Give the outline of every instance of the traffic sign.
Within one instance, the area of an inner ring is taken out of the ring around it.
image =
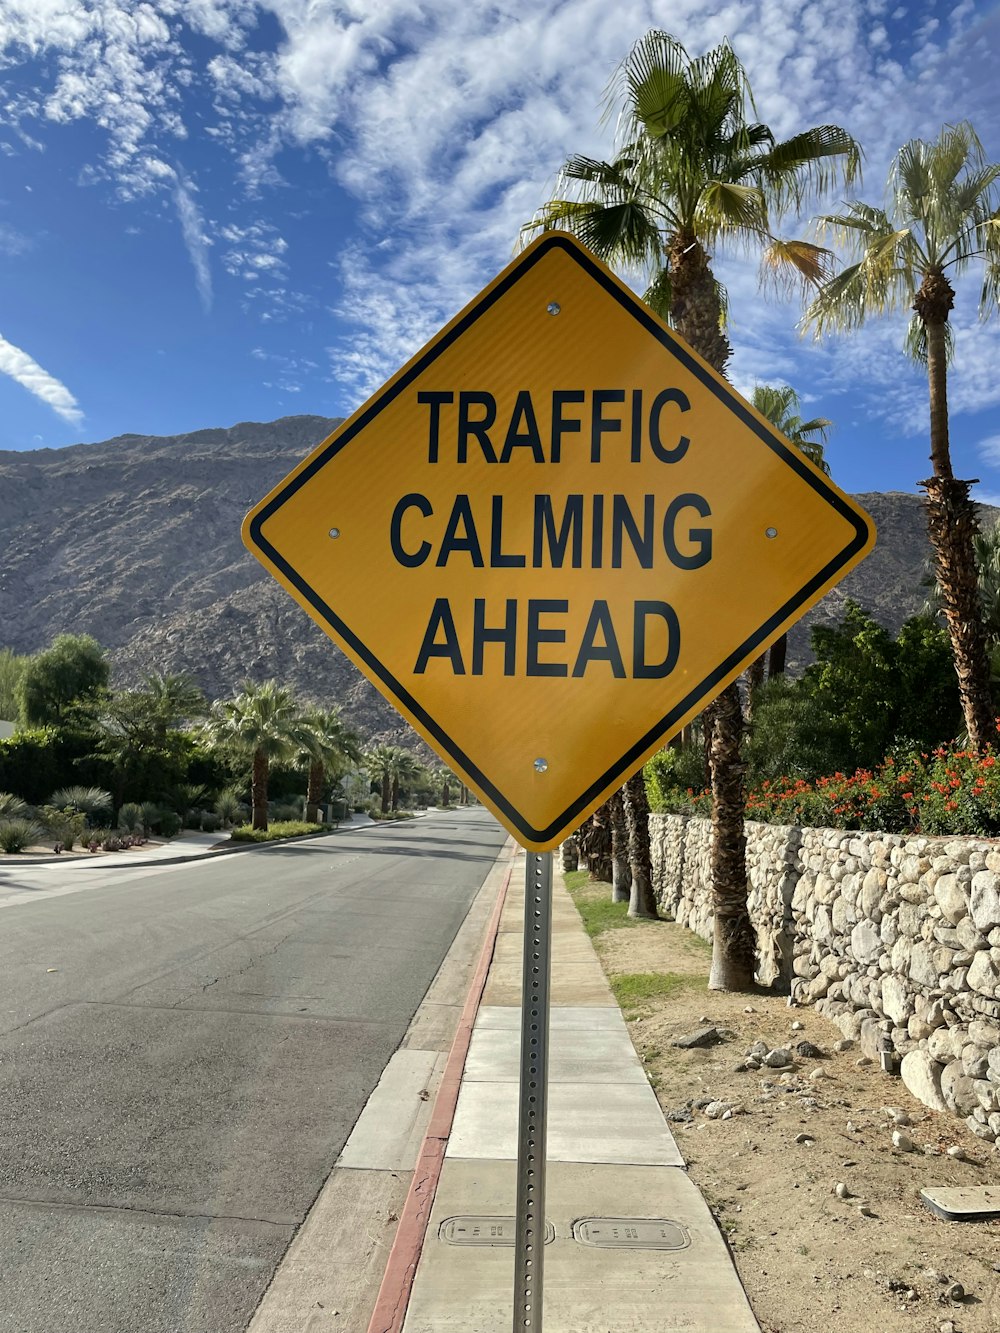
[[[249,513],[242,530],[248,547],[526,848],[551,849],[861,559],[875,542],[872,521],[580,244],[564,232],[541,236]]]

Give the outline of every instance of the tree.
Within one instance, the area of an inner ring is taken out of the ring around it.
[[[317,822],[324,781],[327,777],[343,775],[350,763],[360,762],[361,752],[357,736],[344,720],[339,707],[311,709],[303,716],[309,733],[304,749],[299,754],[300,762],[308,763],[308,783],[306,801],[306,819],[313,822]]]
[[[872,768],[893,752],[911,748],[926,749],[952,740],[962,716],[946,630],[925,615],[907,619],[895,638],[854,602],[848,601],[840,625],[814,625],[810,639],[816,659],[793,684],[779,678],[769,682],[759,694],[747,756],[755,781],[785,777],[812,779],[837,771],[851,772],[860,767]]]
[[[914,312],[906,338],[906,353],[928,367],[931,478],[920,483],[926,492],[928,524],[969,740],[978,751],[992,739],[993,717],[988,658],[976,577],[974,548],[977,520],[967,482],[956,479],[951,465],[946,374],[952,344],[948,322],[956,293],[951,280],[982,259],[985,269],[979,312],[983,317],[996,307],[1000,290],[1000,222],[995,187],[1000,165],[988,163],[973,126],[965,122],[943,128],[936,141],[911,140],[899,150],[889,171],[887,209],[852,200],[841,213],[822,216],[819,226],[846,246],[856,261],[822,284],[804,317],[819,337],[830,331],[849,331],[861,326],[868,317],[910,307]]]
[[[419,763],[413,755],[400,747],[395,747],[395,758],[393,767],[390,806],[392,812],[398,811],[401,789],[404,789],[404,784],[416,778],[419,772]],[[467,799],[459,803],[467,804]],[[461,789],[464,794],[464,784]]]
[[[610,814],[612,843],[611,848],[612,870],[612,902],[620,902],[629,901],[631,886],[631,872],[629,838],[623,791],[619,788],[610,799],[608,803]]]
[[[20,706],[18,688],[28,657],[16,655],[10,648],[2,648],[0,652],[0,721],[16,722],[20,716]]]
[[[104,691],[108,684],[110,669],[104,650],[91,635],[60,634],[56,637],[51,646],[30,656],[24,666],[17,689],[20,718],[29,726],[59,726],[65,722],[74,704],[90,702]]]
[[[203,692],[191,676],[186,673],[164,673],[158,671],[145,675],[140,691],[149,701],[150,712],[161,738],[165,739],[167,731],[204,716],[207,710],[207,703]]]
[[[825,458],[824,447],[831,421],[821,416],[804,422],[799,414],[799,396],[791,386],[755,385],[751,400],[754,407],[783,435],[826,475],[830,476],[830,469]],[[784,673],[787,650],[787,634],[783,633],[770,647],[768,659],[768,677],[773,678]],[[763,676],[764,656],[762,655],[750,668],[748,717],[752,706],[753,694]]]
[[[631,879],[628,916],[654,920],[659,916],[652,884],[651,856],[648,829],[649,808],[644,776],[641,770],[626,781],[624,789],[627,796],[624,807],[628,836]]]
[[[780,143],[766,125],[749,120],[754,104],[746,73],[727,41],[695,59],[669,34],[652,30],[637,43],[620,67],[609,91],[609,108],[620,102],[621,147],[610,163],[579,156],[566,163],[562,178],[575,189],[575,197],[555,199],[545,206],[528,229],[561,227],[572,231],[608,262],[646,269],[649,283],[645,298],[717,372],[723,373],[731,351],[724,329],[727,297],[712,270],[708,248],[728,240],[765,247],[766,270],[777,277],[789,272],[814,283],[824,275],[825,250],[815,244],[777,239],[772,228],[787,208],[799,209],[809,194],[841,179],[851,182],[859,166],[860,150],[847,131],[829,125],[810,129]],[[710,758],[713,794],[712,874],[715,939],[709,985],[714,989],[744,989],[754,981],[755,941],[748,914],[743,817],[742,711],[736,684],[728,686],[710,710]]]
[[[254,829],[266,830],[268,826],[268,781],[270,765],[290,760],[304,745],[309,731],[290,690],[270,679],[258,685],[248,680],[236,698],[215,702],[206,723],[206,730],[215,742],[232,748],[238,755],[250,759],[252,771],[251,782],[252,823]]]
[[[605,802],[594,811],[577,832],[576,839],[580,854],[586,860],[590,879],[611,883],[613,876],[612,853],[612,822],[609,802]]]
[[[393,778],[396,768],[397,747],[381,744],[364,753],[362,761],[371,779],[380,785],[380,793],[381,811],[383,815],[388,814],[391,808]],[[447,779],[445,785],[447,791]]]

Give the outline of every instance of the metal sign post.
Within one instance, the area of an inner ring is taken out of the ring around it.
[[[514,1303],[513,1333],[542,1333],[543,1280],[545,1229],[545,1183],[552,900],[552,853],[528,853],[526,872],[520,1063]]]

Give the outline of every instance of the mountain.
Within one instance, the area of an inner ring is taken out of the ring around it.
[[[117,683],[134,683],[150,670],[189,671],[212,698],[231,694],[245,678],[277,677],[308,699],[342,703],[349,718],[367,736],[402,742],[411,733],[401,719],[244,548],[239,535],[244,513],[339,423],[316,416],[293,416],[270,423],[248,423],[168,437],[124,435],[102,443],[26,452],[0,451],[0,644],[24,653],[46,646],[58,632],[89,632],[110,650]],[[892,630],[920,607],[926,593],[920,585],[929,551],[920,496],[895,492],[858,495],[859,502],[873,515],[879,534],[875,551],[790,633],[789,662],[793,668],[808,658],[808,626],[816,620],[836,621],[850,595]]]

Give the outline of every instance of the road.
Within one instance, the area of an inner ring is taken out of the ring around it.
[[[234,1333],[245,1328],[291,1238],[310,1207],[450,945],[505,836],[491,816],[475,808],[183,865],[144,868],[41,867],[26,873],[0,861],[0,1326],[3,1333]]]

